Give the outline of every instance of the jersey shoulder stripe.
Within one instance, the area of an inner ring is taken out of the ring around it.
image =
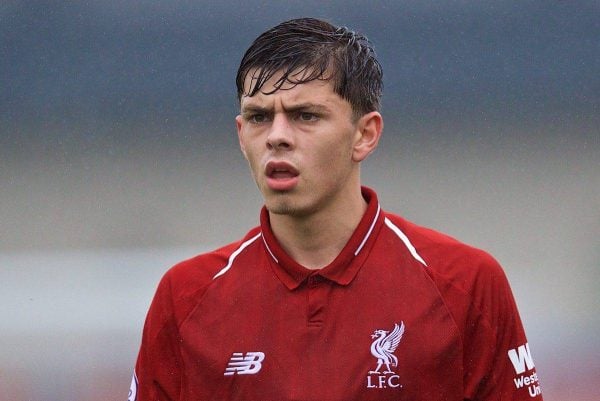
[[[500,309],[508,309],[513,302],[510,287],[504,271],[498,262],[487,252],[459,241],[452,237],[434,230],[420,226],[394,215],[388,215],[390,221],[402,230],[414,246],[416,252],[424,258],[428,264],[426,271],[432,278],[446,303],[453,310],[460,305],[458,315],[468,308],[464,305],[473,305],[472,311],[477,311],[489,325],[490,329],[494,330],[493,318],[497,315]],[[457,316],[456,321],[462,321]]]
[[[247,247],[255,241],[262,236],[262,233],[258,233],[253,237],[246,241],[229,256],[227,265],[221,269],[218,273],[213,276],[213,280],[228,272],[227,271],[231,268],[236,257]]]
[[[420,256],[426,262],[430,270],[446,276],[453,276],[457,277],[466,275],[470,276],[480,273],[495,275],[499,273],[499,264],[488,252],[460,241],[448,235],[429,228],[418,225],[393,214],[386,213],[386,224],[399,236],[404,235],[408,243],[413,247],[415,254]],[[393,230],[392,226],[396,226],[397,230]],[[456,281],[462,282],[464,277]]]
[[[427,266],[427,264],[424,260],[420,255],[405,233],[388,218],[386,216],[385,221],[386,226],[388,226],[405,245],[413,257],[425,266]]]
[[[257,227],[252,230],[241,240],[227,245],[212,251],[198,255],[178,263],[167,271],[159,283],[155,298],[163,298],[176,307],[173,312],[178,323],[182,322],[214,281],[217,275],[223,275],[230,269],[236,257],[245,249],[260,237],[260,229]]]

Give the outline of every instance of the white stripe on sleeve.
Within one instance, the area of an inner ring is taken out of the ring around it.
[[[425,266],[427,266],[426,262],[422,258],[418,253],[406,235],[395,225],[386,217],[385,219],[385,223],[402,241],[415,259],[417,260]]]
[[[237,249],[230,255],[227,265],[223,268],[214,276],[213,275],[213,280],[219,277],[227,272],[231,267],[236,257],[248,246],[261,236],[261,233],[258,233],[257,235],[250,239],[246,241]]]

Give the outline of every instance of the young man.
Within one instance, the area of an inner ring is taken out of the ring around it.
[[[163,277],[148,314],[129,400],[404,400],[443,401],[542,400],[538,379],[512,294],[502,269],[491,256],[444,235],[409,222],[380,208],[375,192],[360,184],[360,163],[376,148],[384,125],[379,109],[383,72],[366,37],[312,18],[284,22],[258,37],[243,57],[236,79],[241,112],[236,120],[240,146],[265,201],[258,226],[237,242],[178,264]]]

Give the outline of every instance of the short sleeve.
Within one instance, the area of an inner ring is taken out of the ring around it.
[[[141,345],[136,364],[130,395],[130,401],[153,401],[178,400],[182,375],[181,370],[181,360],[178,342],[180,338],[174,315],[169,276],[165,275],[159,285],[148,312],[144,326]]]
[[[465,380],[468,399],[475,401],[542,401],[541,389],[530,349],[514,298],[507,279],[501,267],[495,261],[489,262],[483,267],[474,290],[472,310],[467,325],[467,332],[465,338],[465,348],[469,354],[467,361],[468,365],[465,374]]]

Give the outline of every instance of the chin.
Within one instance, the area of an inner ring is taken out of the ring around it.
[[[267,210],[271,213],[279,215],[296,215],[298,211],[297,207],[296,207],[288,202],[268,202],[266,205]]]
[[[268,211],[273,214],[299,217],[308,214],[306,208],[291,200],[287,199],[283,196],[274,196],[275,199],[271,198],[266,201],[265,205]]]
[[[278,215],[285,215],[293,217],[301,217],[311,214],[314,208],[313,206],[314,199],[303,194],[296,189],[289,191],[274,191],[267,187],[262,189],[262,193],[266,208],[270,213]]]

